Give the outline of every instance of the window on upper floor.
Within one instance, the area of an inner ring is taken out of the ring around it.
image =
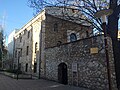
[[[55,23],[54,26],[54,31],[56,31],[57,33],[58,29],[58,23]]]
[[[77,39],[77,37],[75,33],[71,33],[70,36],[70,42],[76,41]]]
[[[30,36],[30,31],[28,31],[28,39]]]
[[[15,52],[15,58],[17,58],[17,49]]]
[[[22,36],[20,36],[20,42],[22,42]]]
[[[30,54],[29,53],[29,46],[27,46],[26,55]]]
[[[21,34],[19,34],[20,42],[22,42],[22,38]]]
[[[27,30],[25,28],[24,33],[25,35],[27,31]]]
[[[37,52],[37,48],[38,44],[36,41],[35,46],[35,54]]]
[[[86,37],[89,37],[89,34],[87,30],[86,33]]]
[[[21,55],[20,55],[22,58],[22,47],[20,53],[21,51]]]

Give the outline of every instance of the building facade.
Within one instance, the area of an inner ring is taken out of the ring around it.
[[[15,42],[14,49],[14,68],[16,68],[17,69],[19,65],[20,70],[26,73],[34,73],[32,74],[36,73],[35,74],[39,71],[36,70],[38,70],[37,68],[39,61],[39,42],[41,29],[42,21],[44,21],[45,17],[44,17],[45,15],[43,10],[39,15],[34,18],[24,26],[17,32],[16,33],[14,37]]]
[[[106,60],[104,44],[104,38],[101,34],[101,36],[93,36],[92,29],[88,26],[82,25],[56,18],[50,15],[48,15],[46,16],[45,35],[45,48],[44,52],[45,58],[44,60],[45,66],[40,68],[44,68],[44,78],[51,80],[53,80],[59,82],[63,84],[67,84],[84,87],[94,90],[98,89],[99,90],[108,90],[108,78],[107,71]],[[115,73],[114,66],[114,61],[112,51],[112,45],[110,37],[108,40],[109,49],[110,69],[110,70],[112,78],[111,77],[112,84],[112,88],[113,90],[117,90],[116,85]],[[55,24],[55,28],[54,26]]]
[[[31,73],[39,77],[59,82],[63,84],[67,84],[84,87],[94,90],[98,89],[99,90],[108,90],[108,83],[107,70],[105,54],[104,43],[104,37],[102,36],[93,36],[92,30],[90,26],[88,25],[82,25],[79,23],[74,22],[61,18],[61,13],[60,15],[53,13],[52,13],[47,9],[45,9],[39,14],[24,26],[15,34],[14,38],[15,42],[14,53],[14,66],[16,69],[19,65],[19,68],[23,71],[27,73]],[[111,45],[112,46],[111,40],[110,37],[108,41],[109,49],[110,69],[112,78],[111,78],[113,90],[117,90],[116,87],[115,73],[114,66],[114,62]]]
[[[27,73],[31,73],[37,76],[41,76],[40,75],[44,77],[45,75],[45,48],[52,47],[56,46],[57,44],[59,46],[60,44],[70,42],[70,37],[67,35],[73,34],[73,37],[71,38],[79,40],[80,38],[89,37],[92,32],[92,31],[88,29],[91,27],[78,24],[76,22],[72,22],[67,20],[63,20],[62,12],[57,11],[60,8],[58,7],[48,7],[46,8],[34,18],[30,21],[28,23],[15,33],[14,40],[14,68],[17,69],[19,65],[20,70]],[[58,13],[53,13],[52,11],[57,12],[55,11],[60,12]],[[82,30],[82,31],[80,34],[79,31]],[[78,35],[81,34],[81,36]],[[41,69],[38,68],[42,67],[41,68]],[[76,30],[73,30],[74,29]],[[84,32],[86,33],[83,33]]]

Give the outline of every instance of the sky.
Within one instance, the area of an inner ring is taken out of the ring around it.
[[[33,18],[33,9],[29,7],[28,6],[28,0],[0,0],[0,24],[4,25],[4,33],[8,38],[8,35],[15,29],[19,29],[23,27],[21,26],[23,26]]]

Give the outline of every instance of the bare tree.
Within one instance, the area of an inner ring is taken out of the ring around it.
[[[111,38],[112,39],[113,49],[115,67],[117,83],[118,88],[120,88],[120,69],[119,71],[120,67],[120,43],[117,38],[118,34],[118,22],[120,15],[120,0],[28,0],[29,4],[30,7],[35,9],[37,14],[41,9],[42,9],[47,6],[63,6],[65,8],[63,14],[66,15],[68,15],[66,16],[70,18],[67,18],[67,19],[72,21],[77,20],[81,22],[82,24],[83,22],[91,24],[95,30],[97,30],[101,32],[103,31],[102,28],[102,24],[101,20],[94,17],[94,14],[98,11],[104,9],[113,9],[113,14],[108,17],[107,32]],[[75,15],[77,11],[78,15],[79,16],[74,16],[74,13],[72,16],[69,14],[68,13],[66,14],[66,7],[68,11],[68,7],[72,9],[73,9],[73,13],[75,10]]]
[[[47,6],[64,6],[61,8],[64,8],[63,14],[67,16],[68,18],[69,16],[68,20],[81,21],[81,23],[84,23],[85,22],[90,24],[99,31],[102,31],[101,25],[101,21],[100,19],[96,19],[94,16],[94,13],[102,9],[110,8],[109,7],[109,1],[103,0],[73,0],[75,2],[72,2],[72,0],[69,1],[70,0],[47,0],[49,1],[43,0],[29,0],[29,6],[35,9],[36,10],[36,14],[37,13],[42,9]],[[73,14],[67,14],[70,12],[66,13],[69,10],[67,9],[71,9],[74,11],[72,12],[77,12],[77,11],[79,12],[74,14],[77,16],[73,16]]]

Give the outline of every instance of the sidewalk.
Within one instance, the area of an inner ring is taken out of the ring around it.
[[[90,90],[88,89],[82,88],[73,86],[65,85],[55,82],[41,79],[36,80],[30,79],[18,79],[18,80],[5,76],[1,74],[0,75],[0,90]]]
[[[30,74],[19,74],[18,77],[20,79],[32,79],[32,75]],[[0,74],[2,74],[9,77],[16,79],[17,77],[17,75],[13,73],[4,72],[0,72]]]

